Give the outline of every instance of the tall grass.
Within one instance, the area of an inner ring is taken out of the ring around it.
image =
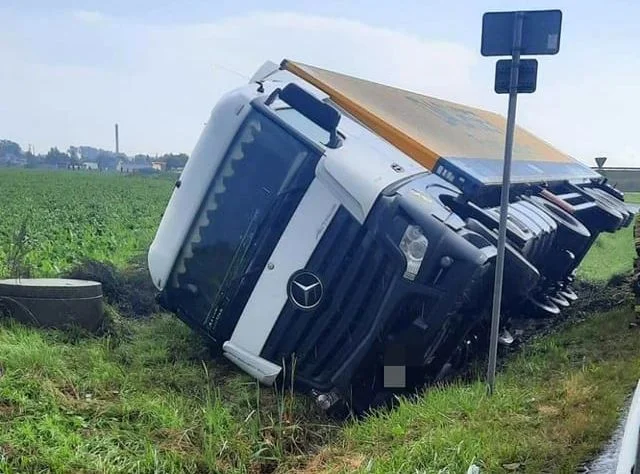
[[[403,401],[395,411],[377,413],[363,422],[350,423],[341,434],[340,440],[309,460],[310,472],[443,473],[465,473],[471,464],[477,464],[483,472],[572,473],[586,460],[595,455],[618,423],[620,408],[640,377],[640,333],[628,325],[635,317],[628,301],[618,310],[595,316],[558,334],[546,337],[526,347],[513,357],[498,376],[495,395],[489,398],[484,383],[460,384],[431,389],[417,401]]]
[[[5,472],[229,472],[267,472],[286,461],[291,462],[327,440],[332,430],[306,398],[297,397],[289,390],[260,389],[255,382],[220,362],[213,363],[197,337],[173,317],[159,316],[147,322],[120,322],[121,328],[103,337],[69,338],[64,332],[35,330],[7,322],[0,327],[0,364],[3,374],[0,380],[0,471]]]

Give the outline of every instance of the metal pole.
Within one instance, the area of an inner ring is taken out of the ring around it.
[[[116,155],[119,155],[119,134],[118,125],[116,122],[115,127],[115,151]]]
[[[488,388],[490,396],[494,392],[498,337],[500,319],[506,236],[507,217],[509,200],[509,194],[513,141],[517,100],[517,89],[519,76],[520,53],[524,13],[518,12],[515,16],[512,59],[510,75],[510,83],[507,124],[504,157],[503,177],[501,195],[497,255],[494,286],[489,357],[489,364],[487,376]]]

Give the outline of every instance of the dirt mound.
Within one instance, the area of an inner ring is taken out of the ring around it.
[[[156,298],[157,291],[151,280],[145,259],[141,258],[135,260],[125,269],[119,269],[111,264],[89,259],[83,261],[63,277],[97,281],[102,283],[104,298],[108,303],[116,308],[121,315],[132,318],[144,318],[160,311]]]
[[[632,296],[631,290],[632,286],[632,275],[626,274],[615,275],[606,283],[593,282],[584,280],[575,281],[574,288],[579,298],[574,304],[569,312],[583,312],[606,311],[612,309],[629,300]]]

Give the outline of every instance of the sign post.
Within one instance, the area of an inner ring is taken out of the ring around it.
[[[511,56],[511,60],[501,60],[496,63],[495,93],[509,93],[507,122],[501,195],[497,254],[494,285],[487,380],[489,393],[494,392],[498,337],[500,322],[506,239],[506,234],[513,144],[514,138],[517,97],[518,93],[531,93],[535,91],[537,80],[537,61],[533,59],[520,60],[522,55],[558,54],[562,14],[558,9],[545,11],[526,11],[485,13],[483,17],[482,40],[481,52],[483,56]]]

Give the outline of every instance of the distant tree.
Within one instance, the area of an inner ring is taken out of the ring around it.
[[[15,142],[1,138],[0,143],[0,157],[21,157],[23,153],[21,148],[19,144]]]
[[[81,165],[81,159],[79,153],[79,151],[77,147],[72,146],[68,148],[67,153],[69,157],[69,165],[74,169],[79,169]]]
[[[45,161],[49,164],[54,165],[60,168],[67,167],[69,166],[71,160],[69,156],[65,153],[60,151],[57,147],[52,147],[49,151],[45,157]]]
[[[57,147],[53,147],[44,155],[36,155],[30,151],[23,151],[18,143],[5,139],[0,139],[0,161],[5,166],[9,166],[13,163],[25,162],[19,158],[26,158],[26,166],[32,168],[43,165],[75,169],[80,168],[83,162],[96,162],[99,170],[115,170],[120,162],[138,165],[149,165],[153,162],[164,162],[166,170],[175,170],[185,166],[189,157],[184,153],[169,153],[153,157],[147,154],[140,154],[130,157],[123,153],[117,154],[111,151],[89,146],[69,146],[66,152],[60,151]]]
[[[96,162],[98,155],[102,150],[93,147],[85,146],[79,146],[78,149],[79,154],[82,160]]]
[[[115,153],[109,152],[104,150],[100,150],[96,157],[96,161],[98,164],[98,169],[102,171],[107,170],[115,170],[116,167],[119,160]]]
[[[159,161],[166,161],[166,169],[169,170],[179,168],[181,168],[185,166],[188,159],[188,155],[183,153],[179,154],[166,154],[161,157]]]
[[[43,157],[39,155],[35,155],[30,151],[28,151],[24,153],[24,157],[26,158],[26,167],[29,168],[36,168],[42,163],[43,159]]]
[[[138,154],[134,156],[133,161],[134,163],[141,164],[147,164],[151,162],[152,160],[150,156],[148,155],[142,154]]]

